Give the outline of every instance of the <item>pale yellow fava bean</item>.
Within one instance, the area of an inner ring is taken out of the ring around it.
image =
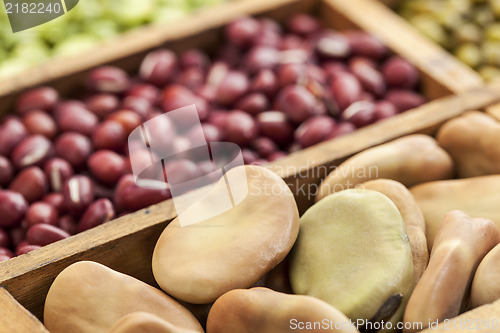
[[[471,284],[476,269],[483,258],[500,240],[500,234],[494,223],[488,219],[478,218],[473,219],[461,211],[454,210],[446,214],[440,226],[430,257],[429,264],[423,275],[417,284],[409,300],[404,316],[404,321],[409,324],[405,326],[405,333],[418,332],[422,327],[426,329],[431,322],[441,322],[446,319],[456,317],[459,313]],[[422,324],[417,330],[416,322]]]
[[[250,287],[285,258],[295,242],[299,228],[299,217],[296,202],[287,184],[276,174],[265,168],[257,166],[245,166],[232,169],[227,173],[227,178],[233,180],[230,184],[233,189],[247,187],[248,193],[240,203],[225,212],[197,223],[181,226],[179,218],[174,219],[163,232],[158,241],[153,254],[152,267],[155,278],[161,288],[171,295],[188,303],[203,304],[215,301],[219,296],[233,289]],[[205,200],[201,200],[189,207],[184,216],[183,222],[191,218],[198,220],[214,207],[214,198],[219,198],[227,194],[227,185],[222,178]],[[234,178],[243,169],[246,173],[246,179]]]
[[[493,118],[483,112],[475,111],[471,111],[457,118],[450,120],[441,127],[437,135],[438,144],[442,147],[450,154],[454,161],[460,178],[473,177],[494,174],[500,174],[500,124]]]
[[[108,268],[95,262],[83,261],[71,265],[62,271],[56,278],[50,288],[45,302],[44,315],[44,324],[51,333],[107,333],[116,322],[127,314],[140,311],[152,314],[180,328],[191,330],[195,332],[204,332],[200,324],[192,314],[175,300],[159,290],[139,280]]]
[[[123,317],[115,323],[108,333],[197,333],[197,331],[177,327],[166,321],[156,316],[146,312],[133,312]]]
[[[490,176],[485,176],[462,179],[438,181],[421,184],[411,188],[410,190],[422,211],[426,222],[426,233],[429,252],[431,250],[439,227],[445,215],[450,211],[455,210],[459,210],[474,218],[486,218],[492,220],[500,229],[500,175],[492,175]]]
[[[425,220],[422,212],[409,190],[403,185],[397,181],[385,179],[376,179],[378,180],[369,181],[358,186],[358,188],[363,188],[377,191],[387,196],[395,204],[402,216],[405,224],[405,228],[409,239],[413,259],[415,284],[417,283],[427,266],[429,257],[425,232]]]
[[[500,243],[488,253],[481,262],[475,274],[471,289],[471,304],[473,308],[494,302],[500,299]]]
[[[389,320],[396,329],[396,323],[402,319],[404,308],[414,286],[414,272],[411,249],[405,229],[403,219],[395,204],[386,196],[377,191],[350,189],[327,196],[307,210],[301,218],[299,236],[290,258],[290,281],[294,293],[316,297],[325,301],[345,314],[352,320],[368,320],[375,316],[380,307],[393,295],[400,293],[403,297],[401,303],[390,316]]]
[[[301,295],[293,295],[277,292],[267,288],[253,288],[248,290],[244,289],[233,290],[221,296],[213,305],[210,311],[207,322],[207,333],[252,333],[256,332],[265,333],[309,332],[313,333],[326,332],[349,333],[359,333],[346,316],[336,309],[325,302],[313,297]]]
[[[361,183],[378,178],[393,179],[408,187],[418,184],[431,181],[452,178],[454,171],[453,160],[443,149],[439,147],[434,139],[428,135],[414,134],[368,149],[357,154],[342,163],[324,179],[320,186],[316,201],[320,200],[330,194],[347,189],[352,188]]]

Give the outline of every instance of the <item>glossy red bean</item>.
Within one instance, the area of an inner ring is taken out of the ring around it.
[[[280,93],[277,98],[277,102],[278,108],[286,114],[293,123],[299,124],[316,113],[317,107],[317,102],[313,95],[305,88],[299,85],[285,87]]]
[[[5,247],[0,247],[0,256],[6,256],[10,258],[14,257],[12,252],[9,248]]]
[[[158,86],[163,86],[168,83],[171,82],[175,74],[178,64],[177,56],[172,51],[165,49],[161,49],[149,53],[142,61],[139,71],[140,79]]]
[[[267,29],[263,27],[258,35],[253,39],[252,44],[256,46],[261,46],[277,48],[281,43],[281,37],[280,33],[275,31],[271,29]]]
[[[55,146],[56,156],[60,157],[70,163],[72,167],[78,170],[85,166],[86,161],[92,152],[92,143],[89,138],[79,133],[75,132],[67,132],[59,136],[55,142]]]
[[[82,175],[77,175],[67,179],[63,187],[64,204],[65,208],[69,211],[71,215],[75,216],[79,216],[84,213],[84,212],[93,201],[94,199],[94,190],[92,182],[89,177]]]
[[[98,124],[98,117],[86,108],[83,104],[69,101],[61,104],[56,111],[56,120],[61,132],[77,132],[86,136],[90,136]]]
[[[120,102],[118,98],[114,95],[106,93],[101,93],[103,94],[98,94],[90,97],[86,102],[86,107],[100,119],[104,119],[108,115],[118,109]]]
[[[221,141],[222,137],[222,132],[215,126],[209,123],[205,123],[201,125],[201,131],[199,128],[195,127],[188,133],[187,137],[190,142],[202,142],[203,139],[207,142],[217,142]]]
[[[78,225],[78,224],[75,220],[71,215],[65,215],[61,217],[60,218],[58,222],[58,227],[66,232],[71,235],[77,234],[79,230]]]
[[[334,79],[338,76],[343,74],[344,73],[348,72],[348,68],[345,64],[344,62],[338,61],[327,61],[322,67],[323,70],[328,81],[332,81]]]
[[[336,32],[330,31],[321,37],[320,37],[317,43],[316,48],[319,55],[326,58],[344,58],[348,56],[351,52],[351,48],[348,40],[344,36]]]
[[[120,123],[124,129],[127,136],[136,128],[142,124],[142,120],[140,116],[136,113],[132,111],[128,110],[120,110],[109,115],[106,119]]]
[[[155,154],[145,149],[140,149],[132,152],[129,157],[127,161],[127,170],[132,174],[131,160],[133,160],[137,170],[142,170],[139,178],[148,179],[162,179],[163,171],[161,166],[158,162],[158,159]]]
[[[43,171],[39,167],[35,166],[32,166],[20,171],[11,183],[9,189],[16,192],[21,194],[27,202],[33,202],[41,199],[47,192],[48,188],[48,184],[47,179]]]
[[[12,164],[9,159],[5,157],[0,155],[0,186],[7,186],[10,182],[14,176],[14,172]]]
[[[88,167],[94,177],[100,182],[104,184],[112,185],[116,184],[121,177],[126,171],[126,163],[124,157],[112,151],[108,150],[98,150],[89,157],[88,162]]]
[[[148,99],[144,97],[132,96],[126,96],[122,103],[121,108],[125,110],[130,110],[134,112],[140,116],[144,120],[151,114],[152,110],[152,103]]]
[[[55,226],[47,224],[35,224],[28,229],[27,234],[27,239],[30,245],[44,246],[66,238],[70,237],[70,234],[63,230]]]
[[[291,63],[289,64],[284,64],[279,67],[277,71],[277,77],[278,83],[280,87],[285,87],[285,86],[299,83],[301,84],[305,81],[306,77],[306,66],[301,63]]]
[[[261,134],[271,139],[275,142],[282,146],[286,146],[293,141],[293,132],[294,130],[292,126],[289,122],[288,118],[283,112],[277,111],[269,111],[258,114],[256,118],[259,129]]]
[[[53,225],[57,225],[59,217],[56,209],[51,204],[42,201],[38,201],[30,205],[26,214],[26,223],[28,228],[36,224],[43,223]]]
[[[395,89],[387,92],[385,96],[385,99],[393,104],[399,112],[404,112],[404,111],[418,107],[425,103],[425,98],[421,95],[417,93],[412,91]]]
[[[311,118],[307,120],[302,124],[298,127],[294,134],[295,140],[300,144],[302,148],[306,148],[321,142],[325,140],[335,127],[336,123],[334,119],[328,116],[317,116]]]
[[[196,105],[197,110],[200,120],[204,120],[208,115],[208,105],[206,101],[202,98],[193,94],[190,90],[183,86],[178,84],[174,84],[168,86],[165,88],[161,97],[161,104],[163,111],[167,112],[171,111],[194,104]]]
[[[62,193],[48,193],[50,194],[45,195],[42,200],[47,203],[51,205],[55,208],[59,215],[66,213],[64,206],[64,197]]]
[[[205,73],[199,68],[195,67],[191,67],[182,71],[176,78],[176,82],[192,90],[195,90],[203,86],[205,82]]]
[[[247,77],[244,73],[236,71],[230,71],[222,80],[219,85],[216,92],[216,102],[221,105],[227,106],[231,105],[248,91],[249,87],[249,82]]]
[[[200,171],[195,163],[190,160],[182,159],[170,161],[165,164],[165,175],[166,173],[168,183],[172,186],[184,183],[191,180],[194,180],[201,175]]]
[[[16,249],[16,256],[25,255],[23,254],[28,254],[28,253],[41,248],[41,246],[37,245],[26,244],[26,245],[20,247]]]
[[[87,77],[87,84],[90,90],[103,93],[121,93],[125,92],[128,88],[130,84],[129,78],[127,73],[121,69],[116,67],[110,66],[104,66],[95,69],[90,72]]]
[[[354,74],[361,84],[365,90],[377,96],[381,96],[385,93],[386,87],[383,75],[375,68],[375,64],[373,64],[365,58],[358,57],[351,60],[349,64],[349,68],[352,74]]]
[[[126,93],[127,97],[136,97],[145,99],[151,105],[156,104],[160,95],[160,92],[158,88],[151,84],[139,82],[140,83],[134,83],[129,89]]]
[[[281,40],[279,48],[284,51],[289,50],[303,49],[305,44],[303,39],[299,36],[295,34],[285,34]]]
[[[379,40],[375,37],[364,32],[358,31],[347,31],[343,33],[348,40],[351,48],[352,54],[367,57],[375,60],[379,60],[383,58],[388,55],[388,50],[386,46]]]
[[[13,257],[5,254],[0,254],[0,262],[8,260],[12,258]]]
[[[45,137],[36,133],[35,135],[31,135],[24,139],[17,145],[13,151],[11,156],[13,164],[17,168],[23,168],[34,165],[41,165],[48,159],[53,156],[54,152],[54,148],[51,142]]]
[[[245,69],[251,74],[255,74],[261,70],[268,69],[274,69],[280,60],[280,52],[273,47],[267,46],[258,46],[251,49],[247,54],[245,58]]]
[[[30,134],[39,134],[44,136],[50,139],[53,139],[57,133],[57,126],[54,120],[50,115],[43,111],[39,110],[33,110],[24,114],[23,119],[23,123]]]
[[[116,183],[112,185],[108,186],[101,183],[95,180],[93,180],[93,182],[94,196],[96,200],[99,199],[104,198],[109,199],[111,200],[113,198],[114,186]]]
[[[126,143],[127,138],[127,134],[123,126],[119,123],[115,121],[108,120],[98,125],[92,136],[92,142],[95,149],[108,149],[116,151],[121,151]]]
[[[223,132],[226,125],[228,112],[226,111],[214,111],[210,113],[208,120],[208,122],[219,129],[219,131]]]
[[[0,228],[0,255],[2,252],[1,253],[2,248],[7,248],[10,246],[11,242],[10,236],[9,233],[2,228]]]
[[[277,151],[279,149],[277,145],[270,139],[266,137],[261,137],[254,140],[251,145],[252,149],[259,154],[261,158],[266,158],[270,155]]]
[[[90,205],[85,212],[81,218],[78,224],[78,228],[79,232],[87,230],[109,221],[115,218],[115,211],[113,205],[110,200],[106,199],[99,199]]]
[[[70,163],[66,160],[61,158],[52,158],[45,163],[44,167],[44,171],[49,183],[50,187],[52,191],[57,192],[61,191],[63,185],[66,179],[70,178],[74,173],[73,168]]]
[[[26,237],[26,230],[24,227],[20,226],[10,229],[10,236],[13,247],[16,247],[24,241]]]
[[[287,24],[287,27],[290,32],[303,36],[307,36],[312,34],[316,32],[320,29],[320,25],[317,19],[309,15],[305,14],[297,14],[290,18]]]
[[[385,62],[382,68],[382,72],[386,82],[389,86],[397,88],[410,89],[414,89],[419,80],[419,74],[417,70],[414,66],[404,59],[398,56],[394,56]]]
[[[224,133],[224,139],[230,142],[235,143],[241,146],[247,146],[257,137],[258,133],[258,127],[255,121],[251,116],[246,113],[242,111],[232,111],[228,113],[226,120],[226,125]]]
[[[396,108],[391,102],[385,101],[379,101],[375,103],[375,109],[376,121],[388,118],[396,115],[398,112]]]
[[[334,138],[348,134],[353,132],[356,130],[356,126],[351,123],[347,122],[340,122],[327,137],[326,140],[334,139]]]
[[[167,149],[173,145],[173,141],[172,138],[176,136],[176,133],[173,122],[169,118],[161,116],[158,116],[147,122],[147,126],[145,126],[148,141],[154,141],[158,147],[162,147],[165,149]]]
[[[21,222],[25,215],[27,210],[27,203],[23,196],[16,192],[8,190],[0,190],[0,227],[5,228],[9,228],[18,226]]]
[[[180,65],[184,69],[192,68],[205,69],[208,67],[210,61],[206,53],[200,50],[196,49],[191,49],[182,53],[179,58]]]
[[[269,70],[260,70],[255,76],[252,81],[250,85],[250,90],[258,93],[262,93],[268,97],[273,96],[277,90],[278,86],[278,81],[276,76],[273,71]]]
[[[365,101],[359,101],[350,105],[342,114],[342,119],[349,122],[353,124],[357,127],[362,127],[370,124],[376,121],[375,105],[373,102]]]
[[[272,153],[267,157],[267,159],[269,162],[273,162],[277,160],[281,159],[289,155],[285,152],[281,151],[277,151]]]
[[[169,189],[161,189],[155,190],[142,188],[136,185],[133,175],[128,174],[122,177],[119,182],[114,193],[113,202],[117,211],[120,212],[127,210],[128,211],[135,211],[149,206],[171,198],[171,194]]]
[[[10,117],[6,118],[0,127],[0,155],[9,156],[14,148],[25,138],[29,135],[28,131],[21,121],[16,117]]]
[[[245,96],[238,101],[235,106],[236,109],[244,111],[251,115],[255,115],[261,112],[265,111],[269,109],[269,102],[267,98],[264,94],[260,93],[250,93]]]
[[[361,85],[354,75],[347,73],[342,73],[334,78],[330,87],[330,90],[335,102],[341,110],[345,110],[348,107],[353,103],[361,99],[362,89]]]
[[[228,42],[235,45],[240,46],[245,46],[250,44],[257,36],[260,32],[261,26],[258,20],[254,18],[249,17],[245,17],[235,21],[226,26],[225,31],[225,35]]]
[[[23,114],[29,111],[34,110],[39,110],[50,111],[56,104],[58,102],[59,96],[58,92],[54,88],[45,86],[30,90],[24,93],[18,98],[16,106],[16,110],[19,114]]]
[[[259,155],[254,151],[250,149],[246,148],[242,149],[242,156],[245,164],[247,165],[252,164],[258,161],[259,159]]]

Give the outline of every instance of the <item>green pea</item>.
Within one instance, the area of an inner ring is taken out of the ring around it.
[[[480,75],[485,81],[489,81],[496,78],[500,78],[500,69],[496,67],[490,66],[483,66],[479,68],[478,71]]]
[[[481,52],[480,48],[476,45],[472,43],[464,43],[457,48],[454,52],[457,58],[469,66],[475,68],[481,64],[482,59]]]
[[[476,25],[472,23],[466,23],[461,26],[455,31],[455,37],[458,43],[466,43],[470,42],[473,43],[477,43],[481,41],[482,37],[482,32],[480,28]]]

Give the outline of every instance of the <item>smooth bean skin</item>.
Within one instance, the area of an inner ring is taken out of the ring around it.
[[[40,223],[32,226],[28,229],[27,234],[27,239],[30,245],[44,246],[55,242],[69,237],[71,235],[63,230],[55,226],[47,224]]]
[[[48,159],[53,156],[54,152],[54,148],[52,142],[45,137],[36,133],[35,135],[31,135],[22,140],[14,149],[12,153],[11,158],[13,163],[16,168],[23,168],[34,165],[41,166]]]
[[[113,205],[110,200],[106,199],[99,199],[89,206],[80,220],[78,226],[80,232],[87,230],[111,220],[115,217],[115,213]]]
[[[29,208],[26,215],[26,223],[28,227],[30,227],[36,224],[45,223],[43,224],[57,225],[58,220],[59,218],[57,210],[51,204],[41,201],[31,204]]]
[[[11,183],[9,187],[10,190],[20,193],[29,203],[39,200],[47,193],[48,189],[48,184],[47,179],[44,172],[40,168],[36,166],[32,166],[22,170],[14,179]]]
[[[81,261],[69,266],[58,275],[52,284],[47,295],[44,308],[44,323],[48,330],[53,333],[79,332],[86,333],[108,333],[110,328],[122,317],[132,312],[143,311],[159,317],[179,327],[199,332],[203,331],[197,319],[186,309],[174,299],[157,289],[139,280],[108,268],[95,262]]]
[[[81,215],[88,207],[93,201],[94,197],[94,191],[92,182],[89,177],[81,175],[77,175],[68,179],[64,184],[62,193],[64,197],[64,206],[72,215],[77,216]]]

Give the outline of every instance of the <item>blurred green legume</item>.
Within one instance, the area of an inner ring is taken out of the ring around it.
[[[88,0],[81,0],[77,6],[64,15],[40,26],[14,34],[11,30],[6,13],[1,10],[0,15],[0,77],[10,76],[42,62],[54,56],[83,53],[102,41],[145,24],[169,22],[182,19],[190,12],[198,10],[204,7],[224,2],[229,0]]]
[[[500,0],[399,0],[395,7],[397,12],[424,34],[454,54],[462,61],[479,72],[486,81],[498,76],[500,79]]]

